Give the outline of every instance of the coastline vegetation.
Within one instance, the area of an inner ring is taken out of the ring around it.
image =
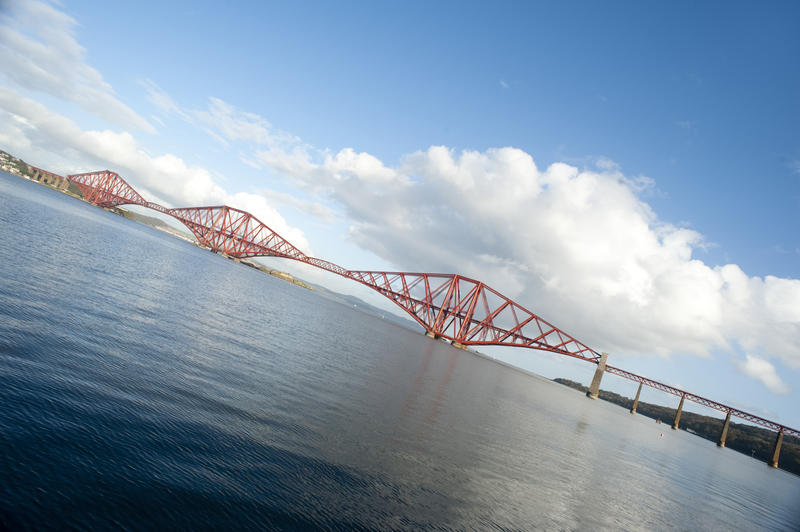
[[[726,440],[726,446],[732,449],[765,462],[771,459],[777,433],[764,428],[743,423],[736,423],[731,420]],[[724,422],[724,417],[717,418],[683,410],[680,420],[679,428],[711,441],[717,444]],[[784,435],[778,467],[800,476],[800,438]],[[637,406],[637,413],[660,421],[671,426],[677,407],[668,407],[640,401]],[[634,400],[602,389],[599,394],[599,398],[630,410]],[[554,381],[585,393],[589,389],[581,384],[564,378],[556,378]]]

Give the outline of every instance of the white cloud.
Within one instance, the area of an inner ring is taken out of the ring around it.
[[[740,371],[747,376],[758,380],[772,392],[778,394],[788,394],[790,390],[778,375],[774,366],[769,362],[763,359],[750,355],[746,355],[745,361],[738,361],[737,365]]]
[[[85,62],[86,50],[79,45],[74,36],[76,21],[64,13],[43,2],[7,0],[0,11],[0,78],[13,85],[26,90],[42,92],[71,102],[108,122],[149,132],[155,132],[153,126],[129,107],[117,99],[111,86],[105,81],[100,73]]]
[[[157,108],[167,114],[173,114],[177,115],[185,120],[189,121],[190,117],[184,112],[170,96],[153,81],[149,79],[139,81],[139,83],[145,90],[147,94],[147,100]]]
[[[598,171],[582,170],[559,162],[541,171],[528,153],[511,147],[458,153],[441,145],[408,155],[398,167],[387,167],[371,155],[348,149],[333,154],[298,145],[291,149],[272,147],[258,153],[259,162],[287,175],[311,193],[327,197],[343,207],[352,224],[350,235],[355,243],[403,269],[462,273],[482,280],[599,349],[628,354],[661,355],[684,352],[707,357],[714,349],[733,350],[737,345],[782,359],[789,367],[800,368],[800,351],[795,343],[800,333],[800,280],[749,277],[735,264],[712,267],[693,257],[694,250],[706,244],[697,231],[662,222],[638,194],[654,185],[649,178],[626,178],[615,163],[601,159]]]
[[[616,162],[608,158],[604,157],[600,157],[596,162],[596,165],[599,169],[607,171],[620,171],[620,165]]]
[[[350,223],[349,238],[362,248],[403,269],[461,273],[482,280],[596,348],[623,354],[666,355],[683,352],[708,357],[713,349],[731,350],[738,346],[782,359],[790,368],[800,367],[796,338],[800,336],[800,280],[748,277],[736,264],[712,267],[693,257],[693,251],[704,244],[702,234],[662,222],[638,194],[653,187],[652,179],[626,177],[614,161],[599,159],[595,169],[581,169],[559,162],[541,171],[527,152],[511,147],[459,152],[438,145],[406,156],[393,168],[370,154],[346,148],[335,153],[317,150],[274,128],[264,119],[213,97],[205,111],[181,109],[163,92],[155,101],[236,147],[251,166],[265,166],[289,177],[313,197],[311,201],[276,193],[249,195],[226,194],[205,170],[189,167],[176,156],[148,157],[130,135],[108,132],[76,132],[76,125],[59,126],[59,117],[42,118],[42,109],[14,110],[14,106],[38,106],[0,90],[0,104],[15,115],[9,127],[26,132],[20,141],[38,145],[30,131],[45,127],[51,139],[138,175],[146,188],[163,197],[193,206],[221,200],[249,210],[297,246],[308,249],[303,233],[289,227],[268,203],[280,202],[327,221],[339,216],[326,202],[339,206]]]
[[[299,138],[275,128],[266,120],[257,114],[240,111],[230,104],[218,98],[210,97],[207,109],[185,109],[178,105],[171,96],[153,81],[148,79],[139,83],[146,89],[148,101],[163,112],[174,115],[202,129],[219,142],[226,146],[231,142],[239,142],[256,146],[279,145],[295,145],[301,142]],[[254,167],[258,164],[246,157],[241,157],[244,163]]]
[[[613,353],[666,355],[685,352],[707,357],[713,349],[742,349],[763,354],[764,358],[747,357],[741,371],[777,391],[785,387],[767,358],[778,358],[791,368],[800,368],[800,280],[748,276],[735,264],[712,267],[693,257],[694,250],[705,244],[699,232],[662,222],[639,194],[654,187],[647,177],[627,177],[613,161],[599,160],[594,169],[581,169],[559,162],[540,170],[531,155],[513,146],[474,151],[435,146],[406,155],[397,166],[388,166],[371,154],[347,148],[335,152],[316,149],[274,127],[261,116],[240,110],[219,98],[210,98],[206,109],[183,109],[152,81],[142,82],[153,106],[202,128],[224,145],[233,145],[242,160],[254,167],[265,166],[289,177],[312,197],[311,202],[277,194],[229,193],[216,183],[207,169],[188,165],[175,154],[149,155],[129,132],[82,130],[77,124],[10,89],[0,87],[0,140],[8,149],[57,170],[77,171],[75,160],[87,171],[107,166],[129,177],[149,193],[175,205],[229,204],[247,210],[303,250],[309,251],[303,231],[289,226],[269,202],[277,200],[326,220],[337,215],[328,205],[339,206],[350,223],[350,240],[400,269],[462,273],[484,281],[593,346]],[[74,38],[75,21],[46,3],[14,1],[0,19],[0,75],[12,85],[66,99],[113,123],[153,131],[151,125],[117,99],[107,81],[85,62],[85,51]],[[697,124],[686,121],[676,125],[692,130]]]
[[[337,212],[333,209],[321,203],[302,199],[290,194],[278,192],[273,190],[266,189],[261,192],[267,199],[270,203],[281,204],[297,209],[299,211],[314,217],[325,223],[331,223],[340,218]]]
[[[213,132],[224,142],[231,141],[243,141],[258,144],[267,144],[271,141],[269,131],[271,127],[268,122],[257,115],[238,111],[231,105],[217,98],[210,98],[210,103],[207,110],[191,112],[195,122]]]

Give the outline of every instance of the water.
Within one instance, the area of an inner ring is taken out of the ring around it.
[[[602,401],[591,401],[567,387],[522,373],[323,298],[318,295],[26,181],[3,174],[0,179],[0,513],[1,528],[245,529],[300,528],[431,529],[800,530],[800,479],[681,431],[675,432]]]

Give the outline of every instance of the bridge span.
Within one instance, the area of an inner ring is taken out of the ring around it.
[[[71,175],[65,177],[80,189],[86,201],[105,208],[128,204],[143,206],[173,217],[189,229],[200,244],[222,254],[236,258],[264,256],[287,258],[308,264],[362,284],[380,293],[406,312],[424,328],[428,337],[447,339],[457,348],[485,345],[519,347],[547,351],[596,364],[596,370],[587,396],[597,398],[603,372],[608,372],[639,383],[631,413],[635,413],[643,384],[681,398],[671,428],[678,429],[685,399],[727,414],[717,445],[725,446],[731,415],[777,432],[770,465],[777,468],[783,434],[800,437],[800,431],[735,408],[607,364],[607,354],[598,352],[482,282],[456,274],[370,271],[348,270],[330,261],[308,256],[248,212],[227,206],[168,208],[146,200],[117,173],[106,170]]]

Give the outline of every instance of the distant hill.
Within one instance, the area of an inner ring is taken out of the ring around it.
[[[192,242],[196,240],[190,233],[180,230],[170,225],[164,221],[158,218],[137,213],[122,207],[113,207],[113,208],[106,209],[110,211],[136,222],[141,223],[172,234],[179,237]]]
[[[29,165],[24,161],[0,149],[0,170],[20,177],[30,177],[30,174],[28,170]]]
[[[324,297],[360,311],[392,322],[416,332],[420,332],[420,325],[412,319],[398,315],[380,308],[364,301],[356,296],[348,295],[332,291],[320,285],[317,285],[312,283],[312,285],[317,292]]]
[[[415,332],[420,332],[420,325],[411,319],[380,308],[352,295],[344,294],[333,291],[321,285],[309,282],[296,277],[288,273],[277,270],[271,269],[259,262],[249,259],[243,259],[241,263],[285,280],[312,290],[323,297],[372,316],[389,321]]]
[[[30,165],[23,160],[12,155],[0,149],[0,170],[16,176],[36,181],[43,185],[68,195],[82,199],[83,197],[79,188],[72,183],[69,183],[65,191],[53,186],[45,184],[40,180],[35,179]]]
[[[727,447],[766,462],[771,459],[776,436],[775,432],[763,428],[731,421],[726,441]],[[681,416],[679,428],[690,432],[716,443],[723,427],[724,419],[683,411]],[[778,467],[800,476],[800,438],[784,435]],[[677,408],[657,405],[640,401],[637,407],[637,413],[655,419],[660,418],[662,422],[671,426]],[[616,404],[630,410],[633,404],[633,399],[611,392],[600,390],[599,398]],[[557,377],[554,381],[585,393],[589,389],[580,383]]]

